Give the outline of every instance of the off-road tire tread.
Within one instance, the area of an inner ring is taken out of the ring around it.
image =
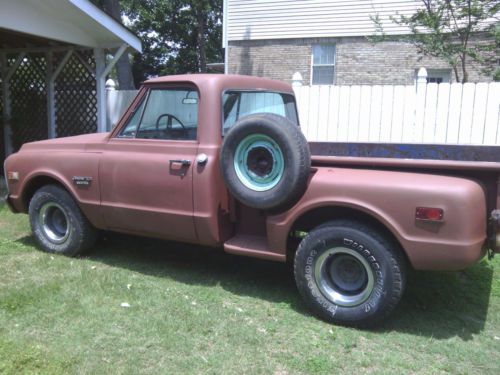
[[[61,254],[72,257],[83,254],[91,248],[92,248],[96,241],[98,236],[98,231],[88,220],[82,212],[71,195],[63,187],[53,184],[49,185],[45,185],[35,192],[29,204],[29,214],[31,227],[37,242],[45,252]],[[40,234],[36,234],[37,226],[35,221],[38,215],[34,213],[37,204],[40,200],[45,201],[51,200],[57,203],[67,211],[68,219],[73,229],[71,234],[72,238],[68,240],[66,246],[60,246],[48,243],[39,238]]]
[[[387,319],[393,311],[401,299],[406,286],[406,259],[399,245],[370,226],[360,221],[344,219],[339,219],[327,222],[313,229],[308,235],[310,241],[314,242],[314,237],[318,236],[318,232],[326,228],[332,227],[339,228],[346,228],[360,232],[370,237],[380,245],[386,249],[389,254],[393,272],[393,287],[390,302],[385,305],[383,309],[379,310],[377,316],[373,316],[368,320],[352,321],[339,321],[333,318],[328,314],[316,305],[308,304],[311,309],[318,315],[324,319],[331,322],[342,325],[360,328],[370,328],[379,325]],[[298,278],[298,264],[297,260],[303,253],[308,251],[307,246],[308,242],[302,240],[299,245],[295,254],[295,258],[293,267],[294,271],[294,275],[300,294],[307,302],[310,297],[304,294],[304,289],[298,286],[306,281]]]

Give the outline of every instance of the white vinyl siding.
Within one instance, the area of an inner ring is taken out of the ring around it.
[[[375,33],[374,23],[370,17],[378,14],[387,35],[395,35],[408,33],[408,29],[393,23],[388,17],[398,14],[411,15],[421,2],[414,0],[274,0],[225,0],[227,12],[226,16],[225,37],[229,41],[298,38],[325,37],[368,36]]]

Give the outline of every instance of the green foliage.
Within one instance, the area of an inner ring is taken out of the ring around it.
[[[498,51],[500,47],[499,29],[500,1],[494,0],[421,0],[421,7],[411,16],[398,15],[390,18],[394,23],[408,27],[412,34],[405,39],[417,47],[419,53],[443,59],[452,67],[457,81],[468,82],[468,62],[471,61],[479,65],[486,74],[492,74],[498,64]],[[376,35],[370,39],[376,43],[387,38],[384,32],[380,18],[377,14],[372,18],[376,28]],[[497,69],[496,75],[500,74]]]
[[[206,71],[206,62],[219,62],[223,60],[222,41],[222,0],[198,0],[194,1],[172,0],[121,0],[122,14],[131,22],[127,26],[141,38],[143,45],[143,53],[133,55],[133,71],[136,82],[146,80],[149,76],[202,72]]]
[[[136,86],[150,77],[175,74],[206,72],[206,62],[223,62],[222,35],[222,0],[119,0],[122,17],[126,27],[130,29],[142,40],[143,54],[135,53],[132,58],[132,70]],[[109,12],[106,5],[107,0],[91,0],[96,6]]]

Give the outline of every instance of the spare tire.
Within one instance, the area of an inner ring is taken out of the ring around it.
[[[247,206],[260,209],[277,210],[282,210],[294,205],[306,190],[310,169],[310,153],[307,141],[296,124],[284,117],[278,115],[265,113],[249,115],[239,120],[225,136],[221,152],[220,165],[227,188],[236,199]]]

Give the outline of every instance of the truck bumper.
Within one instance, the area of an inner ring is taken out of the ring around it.
[[[15,213],[19,213],[18,212],[14,206],[9,196],[9,194],[5,195],[5,201],[11,212]]]

